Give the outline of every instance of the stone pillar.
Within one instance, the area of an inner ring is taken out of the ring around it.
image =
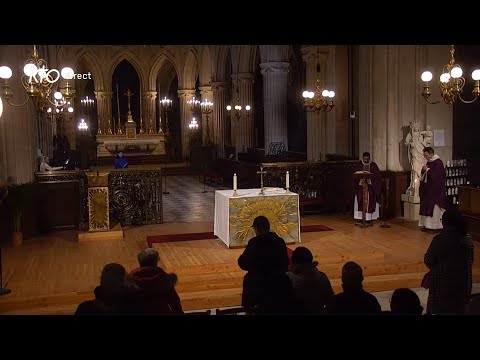
[[[290,63],[286,62],[267,62],[260,64],[261,72],[264,79],[263,83],[264,91],[264,122],[265,150],[267,155],[269,147],[271,142],[283,142],[288,150],[287,117],[287,96],[288,74]]]
[[[213,94],[212,87],[210,86],[202,86],[198,89],[200,89],[201,99],[201,101],[207,100],[211,102],[213,102]],[[206,131],[206,117],[202,112],[202,118],[200,123],[202,134],[202,144],[206,144],[206,138],[207,140]],[[213,125],[212,121],[213,117],[213,113],[208,115],[209,119],[208,118],[209,124],[209,135],[211,140],[213,141],[213,131],[212,133]],[[213,106],[215,109],[215,104]]]
[[[327,117],[325,112],[307,112],[307,161],[316,161],[323,160],[327,152]],[[326,68],[327,54],[326,52],[322,52],[318,46],[307,46],[309,47],[302,48],[303,58],[306,63],[306,89],[310,91],[315,91],[317,75],[317,65],[320,65],[320,78],[322,86],[326,81]]]
[[[156,105],[157,91],[143,91],[142,94],[142,114],[143,120],[144,132],[148,134],[156,134],[156,120],[155,122],[156,114]]]
[[[232,119],[233,122],[236,122],[235,126],[236,130],[235,135],[235,141],[236,153],[242,152],[246,152],[248,147],[253,147],[255,138],[254,129],[254,73],[241,73],[239,74],[233,74],[232,77],[235,83],[238,77],[238,84],[234,85],[238,86],[239,103],[242,107],[241,117],[237,123],[237,119]],[[232,100],[232,108],[236,103],[236,93],[233,93]],[[247,113],[246,108],[245,110],[246,105],[251,105],[251,110]]]
[[[212,82],[213,98],[213,111],[211,119],[212,126],[210,135],[214,144],[218,146],[217,156],[220,158],[225,158],[225,145],[230,144],[228,130],[226,125],[227,113],[226,107],[228,103],[229,93],[228,88],[230,83],[226,82]]]
[[[187,101],[191,100],[195,95],[195,89],[178,89],[178,95],[180,99],[180,118],[182,153],[182,159],[190,159],[190,135],[188,125],[192,117],[192,113],[188,110],[188,106]]]
[[[112,92],[100,91],[95,91],[95,94],[97,102],[97,110],[99,122],[100,129],[102,134],[108,135],[113,133],[112,126]],[[100,135],[100,130],[96,132]],[[110,123],[110,129],[108,127]]]

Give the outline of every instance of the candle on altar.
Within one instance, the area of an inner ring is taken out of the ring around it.
[[[286,175],[286,188],[288,189],[290,187],[289,184],[289,173],[287,170]]]
[[[236,191],[237,189],[237,177],[236,173],[234,173],[233,180],[233,190]]]

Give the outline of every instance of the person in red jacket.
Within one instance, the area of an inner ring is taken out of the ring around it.
[[[147,248],[138,253],[138,261],[140,266],[130,272],[130,276],[140,288],[144,290],[144,313],[149,314],[184,314],[179,297],[174,287],[177,281],[177,276],[173,273],[167,273],[161,268],[157,266],[160,258],[158,251],[152,248]]]

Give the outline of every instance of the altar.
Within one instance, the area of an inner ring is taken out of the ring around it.
[[[265,195],[260,195],[260,189],[237,189],[238,196],[233,196],[233,190],[215,190],[214,235],[218,236],[229,248],[236,247],[245,247],[248,243],[249,239],[255,236],[254,230],[251,226],[255,217],[262,215],[267,217],[270,223],[271,231],[276,232],[287,244],[292,243],[300,242],[300,230],[299,199],[298,194],[290,192],[286,194],[286,190],[282,188],[264,188]]]

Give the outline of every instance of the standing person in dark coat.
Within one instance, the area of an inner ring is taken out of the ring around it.
[[[364,280],[362,268],[356,262],[347,262],[342,269],[342,287],[344,292],[335,295],[331,303],[327,307],[328,314],[381,314],[381,307],[375,296],[367,292],[363,288],[363,280]]]
[[[177,281],[177,276],[173,273],[167,273],[161,268],[157,266],[160,258],[157,250],[152,248],[147,248],[138,253],[138,260],[140,267],[135,269],[130,272],[130,276],[135,282],[144,292],[143,314],[183,314],[179,296],[174,288]]]
[[[364,152],[362,158],[362,163],[356,167],[355,171],[367,171],[373,173],[373,178],[368,180],[368,203],[366,215],[366,221],[371,221],[376,220],[379,216],[379,207],[381,192],[381,172],[378,166],[375,162],[371,161],[371,157],[369,152]],[[360,183],[358,181],[355,185],[354,214],[354,219],[358,220],[362,220],[363,198],[363,189]]]
[[[256,236],[249,240],[248,244],[243,253],[238,259],[238,264],[242,270],[248,271],[243,280],[242,305],[248,310],[252,310],[258,313],[278,313],[287,312],[292,295],[291,290],[291,284],[286,274],[289,262],[286,246],[284,240],[275,233],[270,231],[270,225],[268,219],[264,216],[259,216],[254,219],[253,226]]]
[[[430,269],[429,292],[427,306],[427,312],[434,314],[463,314],[465,311],[465,307],[470,298],[472,287],[472,267],[474,256],[474,248],[471,237],[467,232],[467,226],[465,220],[459,213],[454,210],[446,210],[442,216],[443,228],[442,232],[434,237],[424,257],[425,265]]]
[[[292,283],[294,296],[299,305],[299,312],[307,314],[322,314],[326,313],[326,306],[331,300],[334,294],[331,284],[326,274],[317,269],[318,262],[313,260],[313,256],[309,249],[305,247],[297,247],[293,252],[291,258],[292,263],[291,270],[287,273]]]
[[[428,230],[435,230],[443,228],[442,223],[440,220],[447,206],[446,197],[446,187],[445,183],[446,179],[446,174],[443,162],[434,152],[433,148],[429,147],[425,147],[423,150],[425,159],[427,160],[427,164],[422,167],[419,191],[420,201],[420,217],[418,225]]]

